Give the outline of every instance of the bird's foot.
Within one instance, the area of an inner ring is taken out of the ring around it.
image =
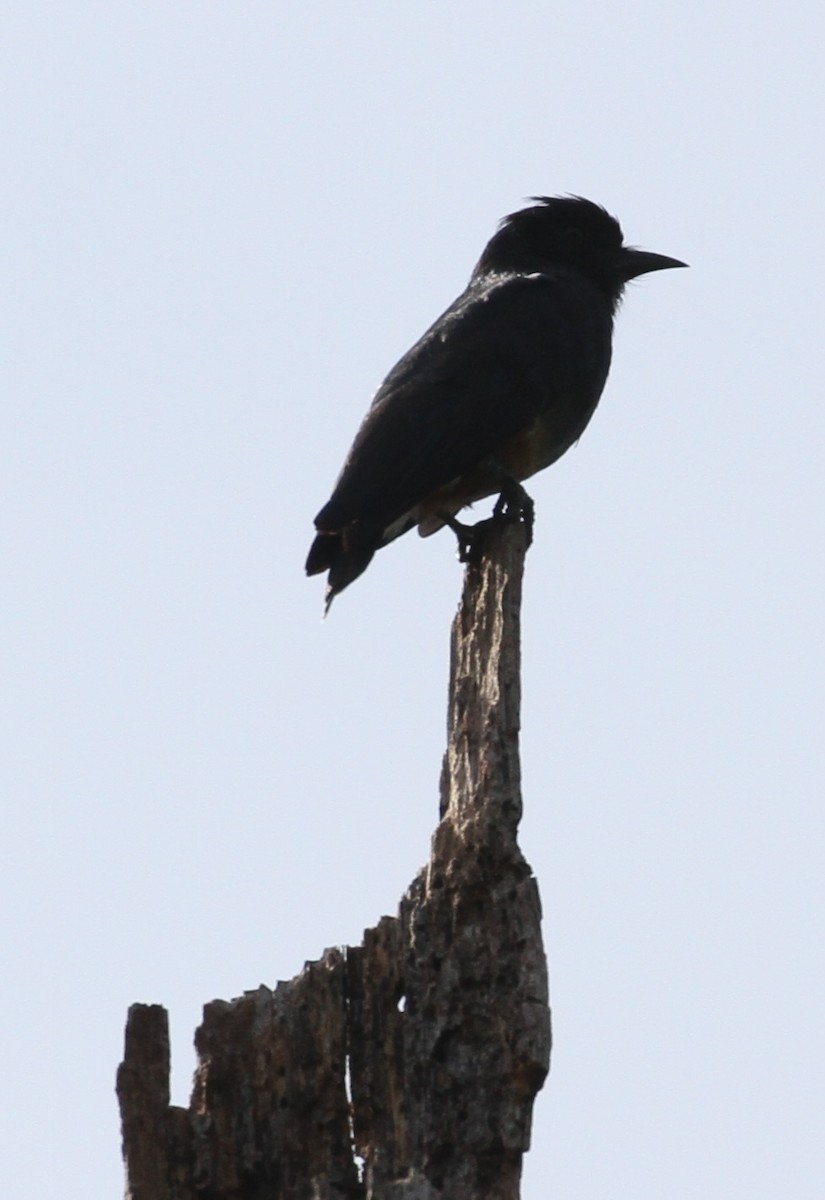
[[[525,527],[527,546],[532,544],[533,538],[535,511],[534,501],[526,491],[520,482],[505,472],[502,481],[502,489],[494,507],[492,520],[496,521],[505,520],[512,520],[521,521]]]
[[[458,544],[458,560],[462,563],[472,563],[477,562],[482,558],[485,527],[491,524],[489,520],[470,525],[458,521],[454,516],[445,513],[440,515],[444,522],[455,534]]]
[[[534,515],[534,502],[517,480],[508,476],[503,482],[502,491],[497,500],[491,517],[471,525],[458,521],[453,514],[439,513],[440,517],[456,536],[458,543],[458,558],[461,563],[477,563],[483,557],[487,534],[504,522],[521,522],[525,528],[527,547],[531,545],[533,537]]]

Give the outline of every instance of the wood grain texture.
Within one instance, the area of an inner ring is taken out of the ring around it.
[[[453,625],[447,747],[441,777],[441,819],[433,835],[430,859],[401,899],[397,916],[382,918],[357,947],[330,950],[291,981],[206,1005],[196,1040],[198,1066],[189,1109],[169,1106],[169,1048],[166,1012],[158,1006],[133,1005],[128,1016],[125,1059],[117,1076],[129,1200],[476,1200],[517,1200],[523,1154],[529,1147],[532,1106],[550,1065],[550,1017],[538,887],[515,839],[522,808],[519,755],[521,586],[526,542],[523,525],[503,521],[487,530],[484,557],[466,569],[463,599]]]

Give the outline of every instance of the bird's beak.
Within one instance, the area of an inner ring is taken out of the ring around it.
[[[686,263],[671,257],[630,247],[624,247],[621,251],[619,261],[619,269],[623,283],[644,274],[660,270],[681,267],[688,267]]]

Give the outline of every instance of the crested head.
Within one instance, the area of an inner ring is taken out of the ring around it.
[[[637,251],[623,245],[623,233],[618,221],[602,207],[582,197],[566,196],[562,197],[532,197],[536,204],[505,217],[496,233],[488,243],[473,273],[473,279],[492,272],[534,273],[561,268],[577,272],[590,280],[615,304],[620,297],[625,283],[638,274],[668,266],[684,265],[676,260]]]

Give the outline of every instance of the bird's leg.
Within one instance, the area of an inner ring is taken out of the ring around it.
[[[534,523],[535,508],[533,500],[526,491],[520,481],[495,460],[491,458],[488,465],[499,481],[501,491],[493,510],[493,520],[516,518],[524,523],[528,547],[532,544]]]
[[[533,537],[534,515],[534,502],[517,478],[492,457],[484,462],[483,466],[497,481],[501,489],[490,518],[470,525],[458,521],[452,513],[442,511],[437,514],[445,525],[457,536],[459,561],[463,563],[479,562],[483,555],[486,535],[491,526],[502,521],[521,521],[525,527],[527,546],[531,545]]]
[[[458,545],[458,558],[461,563],[477,562],[482,557],[483,541],[481,527],[487,522],[481,522],[474,525],[468,525],[457,520],[453,515],[446,513],[438,513],[439,516],[446,526],[450,528],[457,537]]]

